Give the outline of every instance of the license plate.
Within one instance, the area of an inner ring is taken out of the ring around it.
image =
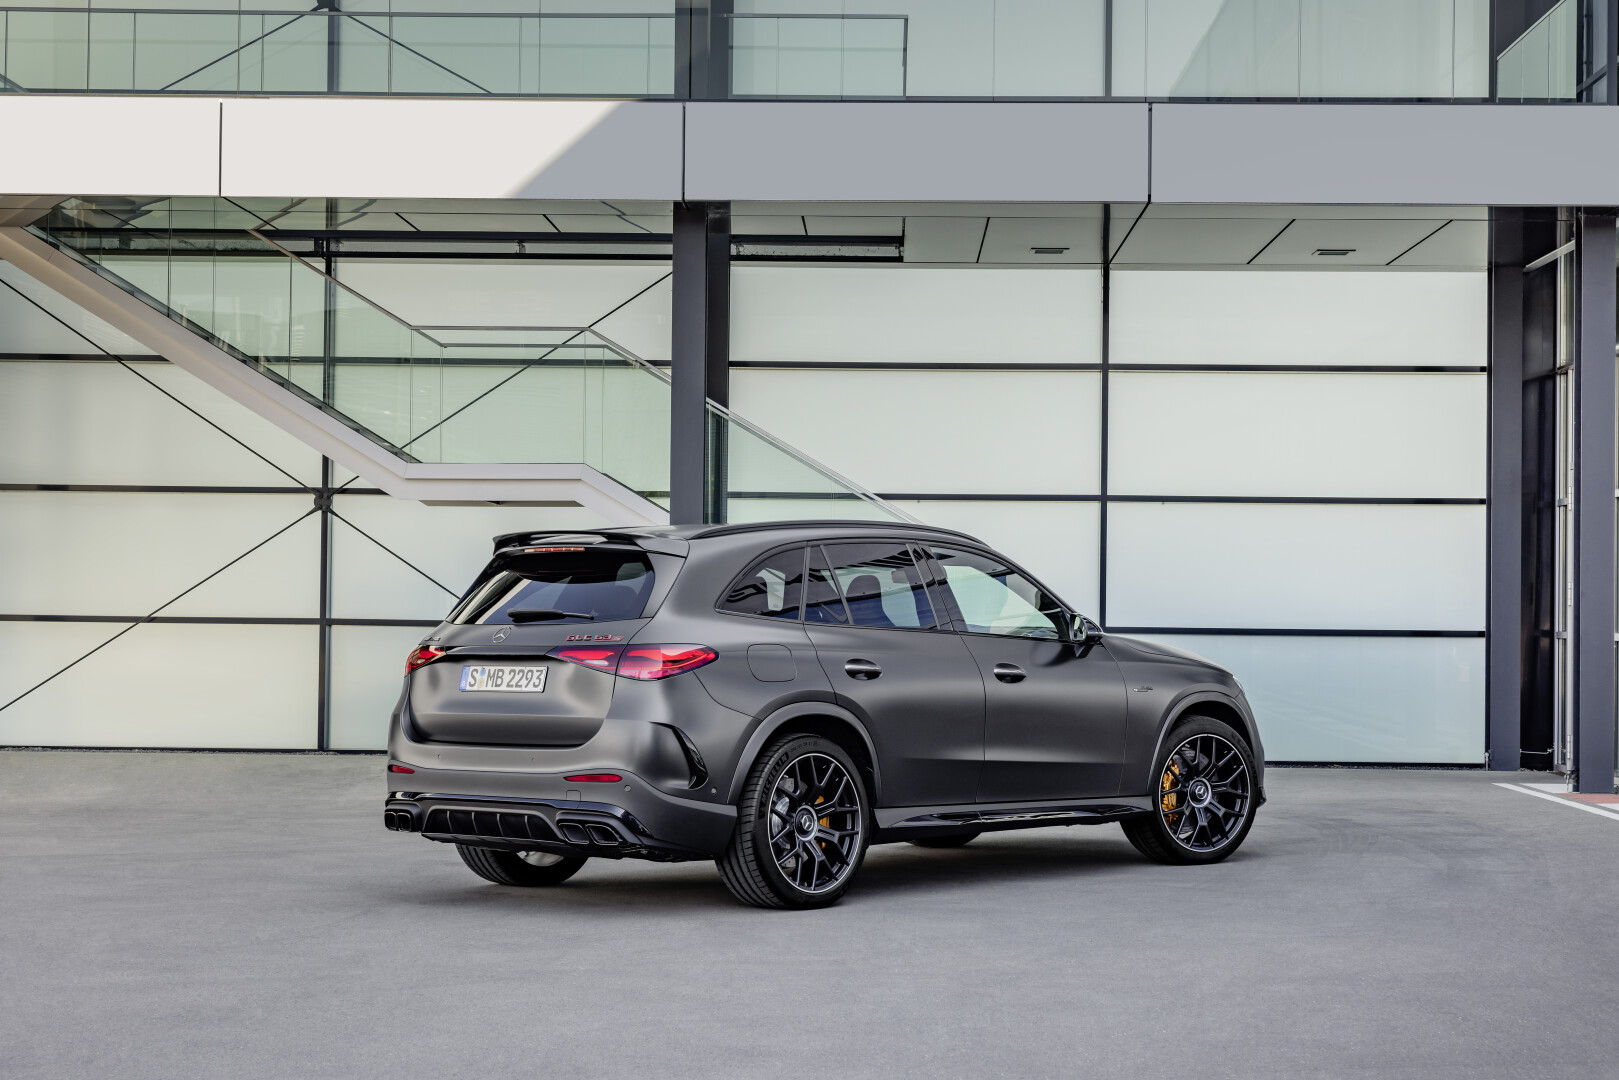
[[[547,666],[499,666],[467,665],[462,668],[459,688],[463,691],[518,692],[536,693],[543,692],[545,686]]]

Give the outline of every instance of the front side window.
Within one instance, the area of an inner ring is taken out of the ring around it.
[[[869,542],[863,543],[827,545],[826,550],[831,572],[846,601],[852,625],[893,629],[932,629],[936,621],[920,572],[907,544],[903,542]]]
[[[728,590],[719,607],[723,612],[798,620],[803,591],[805,554],[801,546],[767,556],[750,567]]]
[[[648,556],[642,552],[587,547],[582,550],[498,556],[486,571],[483,579],[453,611],[448,621],[458,624],[490,624],[512,622],[571,622],[610,621],[640,618],[654,586],[654,571]]]
[[[947,587],[964,621],[968,632],[974,633],[1062,640],[1068,617],[1061,604],[1025,577],[995,559],[974,552],[934,547],[930,553],[944,570]]]

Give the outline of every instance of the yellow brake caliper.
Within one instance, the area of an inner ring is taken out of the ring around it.
[[[1175,786],[1180,777],[1181,770],[1178,762],[1172,760],[1166,768],[1161,780],[1161,791],[1167,792]],[[1166,815],[1175,813],[1179,806],[1179,794],[1164,794],[1161,798],[1161,809]]]
[[[818,819],[818,823],[821,827],[830,828],[830,822],[829,817],[823,817]],[[816,798],[816,803],[818,804],[824,801],[824,795]],[[824,850],[826,845],[826,841],[819,841],[820,847]]]

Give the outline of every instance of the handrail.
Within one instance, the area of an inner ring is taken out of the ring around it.
[[[727,407],[706,398],[708,409],[774,448],[803,463],[830,480],[848,489],[862,500],[873,504],[912,523],[921,524],[920,520],[799,449],[786,443]],[[599,331],[588,327],[582,328],[547,326],[505,326],[497,327],[429,326],[422,329],[449,330],[463,330],[478,329],[533,332],[542,331],[565,332],[575,330],[593,335],[613,351],[633,365],[653,375],[668,385],[672,385],[671,373],[643,358]]]
[[[456,324],[414,324],[384,307],[329,274],[309,260],[277,243],[258,228],[248,227],[241,230],[280,255],[384,316],[388,321],[442,349],[513,349],[531,345],[543,355],[523,361],[525,367],[537,364],[564,348],[601,348],[626,365],[653,376],[664,385],[672,387],[672,374],[591,326],[522,325],[479,326]],[[914,524],[918,519],[835,470],[780,439],[744,417],[710,399],[705,399],[706,410],[882,512]],[[398,445],[338,412],[332,402],[319,401],[320,406],[391,451],[411,460],[408,449],[479,399],[475,398]],[[474,331],[489,333],[542,333],[566,336],[561,342],[530,343],[493,341],[464,343],[443,340],[451,333]],[[163,304],[165,313],[212,340],[242,360],[257,365],[263,362],[247,356],[211,331],[194,324]],[[35,226],[30,231],[82,261],[86,256]],[[129,223],[129,230],[152,234],[152,230]],[[485,395],[505,384],[509,378],[484,391]]]

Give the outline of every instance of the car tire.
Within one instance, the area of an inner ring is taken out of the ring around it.
[[[1192,715],[1175,726],[1165,737],[1152,771],[1153,811],[1121,821],[1126,836],[1136,849],[1155,862],[1179,865],[1208,864],[1224,860],[1240,847],[1252,826],[1258,801],[1255,767],[1248,744],[1231,726],[1212,717]]]
[[[519,887],[540,887],[557,885],[572,877],[588,860],[540,852],[510,852],[457,844],[457,849],[463,861],[477,875],[496,884]]]
[[[979,836],[981,832],[976,831],[956,835],[920,838],[907,841],[912,845],[924,848],[935,849],[950,849],[963,847]]]
[[[869,845],[869,805],[859,769],[845,751],[830,740],[813,736],[789,736],[766,747],[749,771],[739,803],[736,828],[724,853],[716,861],[724,882],[737,900],[761,908],[809,909],[831,906],[849,889]]]

